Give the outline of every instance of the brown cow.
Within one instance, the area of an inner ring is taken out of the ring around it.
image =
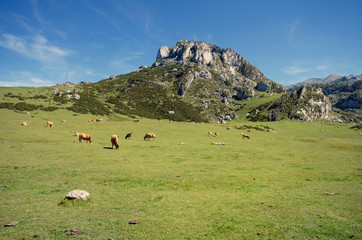
[[[29,125],[29,122],[22,122],[22,126],[25,126]]]
[[[144,135],[144,140],[154,138],[155,139],[156,138],[156,134],[152,133],[146,133],[145,137]]]
[[[215,137],[220,135],[218,133],[218,132],[213,133],[215,134]]]
[[[47,124],[47,126],[52,127],[53,126],[53,122],[52,121],[48,121]]]
[[[252,138],[248,135],[243,133],[240,134],[243,136],[243,140],[245,138],[250,139]]]
[[[139,122],[139,119],[134,119],[134,122]]]
[[[82,133],[78,133],[79,135],[78,134],[79,138],[79,143],[81,143],[81,140],[85,140],[87,144],[88,140],[91,144],[92,142],[92,140],[91,135]]]
[[[133,137],[133,132],[130,132],[126,134],[125,139],[128,139]]]
[[[96,119],[96,122],[103,122],[103,119]]]
[[[111,136],[112,150],[114,145],[115,146],[117,150],[118,149],[120,148],[119,137],[117,135],[113,135]]]
[[[213,136],[213,134],[210,130],[208,133],[209,136]]]
[[[60,122],[63,122],[64,123],[68,121],[64,120],[60,120]]]

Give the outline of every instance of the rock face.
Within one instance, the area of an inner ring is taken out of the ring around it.
[[[329,120],[331,117],[331,110],[332,106],[328,98],[323,94],[322,89],[318,88],[314,88],[307,85],[302,85],[298,90],[288,94],[283,95],[281,98],[269,106],[261,106],[249,112],[248,119],[255,121],[276,121],[288,118],[299,121],[307,122],[311,122],[318,119],[322,119]]]
[[[322,89],[318,88],[312,88],[304,84],[297,92],[298,97],[295,105],[297,110],[296,113],[291,116],[292,119],[296,119],[302,121],[310,122],[319,119],[324,119],[328,120],[329,119],[332,106],[328,98],[323,94]]]
[[[214,122],[224,123],[226,121],[236,118],[237,116],[233,111],[229,110],[229,106],[235,105],[237,100],[241,100],[255,96],[257,91],[268,92],[272,93],[285,91],[284,87],[266,78],[261,71],[233,50],[229,48],[224,49],[209,43],[197,41],[189,41],[186,40],[177,42],[176,46],[169,48],[163,45],[158,51],[156,61],[152,66],[153,68],[172,67],[170,71],[163,75],[168,78],[176,78],[176,84],[173,84],[177,89],[176,93],[186,101],[197,107],[201,108],[204,116]]]
[[[78,199],[87,200],[89,197],[89,193],[83,190],[74,190],[70,192],[69,192],[66,197],[68,199]]]

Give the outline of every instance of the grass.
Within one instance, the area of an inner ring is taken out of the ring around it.
[[[243,104],[245,104],[241,109],[237,111],[237,115],[240,116],[244,117],[248,112],[254,109],[263,104],[265,104],[269,102],[273,102],[279,99],[282,95],[283,94],[273,94],[261,93],[259,97],[255,98],[251,98],[250,100],[245,100],[239,101]]]
[[[52,112],[33,111],[30,116],[0,108],[0,172],[0,220],[3,225],[15,221],[20,223],[14,227],[0,227],[0,239],[30,239],[36,235],[40,238],[55,239],[116,239],[348,239],[361,239],[361,164],[362,142],[361,135],[349,125],[333,123],[301,123],[289,121],[262,123],[278,131],[274,133],[254,130],[242,130],[251,136],[251,140],[243,139],[235,126],[259,124],[238,120],[224,124],[187,123],[140,119],[139,123],[121,115],[103,116],[104,123],[87,123],[98,116],[77,114],[62,109]],[[90,193],[89,201],[64,201],[66,194],[73,189],[84,189]],[[73,132],[84,132],[92,135],[93,143],[79,143]],[[111,149],[110,137],[113,133],[120,135],[121,150]],[[154,132],[157,136],[156,140],[143,141],[145,132]],[[132,140],[125,140],[124,136],[129,130],[135,134]],[[46,127],[46,120],[54,121],[54,128]],[[218,137],[209,137],[207,131],[218,132]],[[21,126],[21,121],[30,121],[30,126]],[[70,229],[80,229],[73,235],[69,235]],[[212,145],[213,142],[224,142],[226,145]],[[58,119],[66,119],[68,123],[61,123]],[[137,220],[139,224],[128,224]]]

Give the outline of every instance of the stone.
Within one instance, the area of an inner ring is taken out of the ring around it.
[[[168,57],[169,53],[169,50],[167,46],[162,46],[158,51],[156,59],[156,61],[163,58]]]
[[[20,223],[18,222],[14,221],[16,222],[12,222],[4,225],[4,227],[10,227],[15,226]]]
[[[72,199],[78,199],[87,200],[89,197],[89,193],[83,190],[74,190],[70,192],[69,192],[66,197],[66,198],[71,200]]]

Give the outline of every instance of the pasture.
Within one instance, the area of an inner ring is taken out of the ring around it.
[[[362,137],[359,130],[350,129],[351,125],[332,123],[302,123],[287,121],[267,123],[253,123],[237,120],[224,124],[186,123],[142,119],[136,123],[131,119],[123,116],[103,117],[104,122],[87,122],[98,117],[89,115],[77,115],[65,110],[50,112],[35,111],[28,115],[0,108],[0,223],[0,239],[75,239],[157,239],[362,239],[361,210]],[[88,201],[64,201],[65,194],[76,189],[82,189],[91,193]],[[238,130],[234,128],[245,124],[255,126],[259,124],[267,125],[277,131]],[[93,143],[79,143],[73,132],[91,133]],[[110,135],[119,135],[120,149],[111,149]],[[157,138],[145,141],[143,137],[148,132],[156,133]],[[2,226],[13,221],[19,222],[17,226],[7,227]],[[126,132],[133,132],[133,138],[125,141]],[[241,132],[251,135],[251,139],[242,139]],[[219,136],[209,136],[207,131],[218,132]],[[53,121],[53,127],[46,127],[47,121]],[[23,121],[29,121],[29,126],[20,126]],[[211,145],[215,142],[222,142],[226,145]],[[67,123],[61,123],[59,119],[66,119]]]

